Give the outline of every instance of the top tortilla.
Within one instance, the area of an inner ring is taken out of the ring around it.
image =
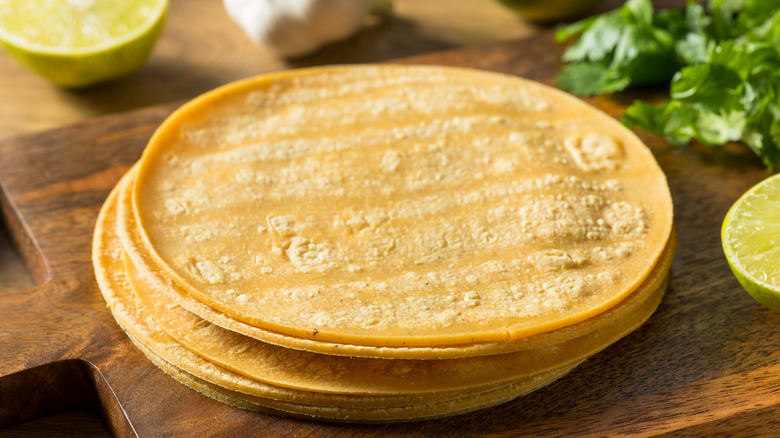
[[[132,199],[142,237],[153,261],[193,298],[238,321],[291,336],[359,345],[408,347],[457,345],[517,339],[574,324],[609,309],[635,290],[653,268],[672,232],[672,203],[665,177],[647,147],[631,132],[610,117],[561,92],[530,81],[503,75],[455,68],[383,65],[308,69],[260,77],[219,88],[183,106],[159,128],[142,157]]]

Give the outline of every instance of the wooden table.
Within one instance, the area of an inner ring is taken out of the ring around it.
[[[230,22],[219,0],[172,0],[168,24],[152,56],[143,69],[130,77],[80,92],[62,91],[20,68],[4,55],[0,56],[0,140],[80,122],[89,122],[99,116],[165,103],[185,100],[225,82],[268,71],[322,64],[382,61],[436,51],[474,45],[491,45],[497,42],[535,36],[547,30],[522,21],[490,0],[396,0],[395,18],[372,26],[352,39],[329,47],[314,56],[294,61],[284,61],[250,44],[241,31]],[[743,432],[748,428],[756,435],[770,435],[777,426],[779,381],[772,373],[777,355],[772,341],[751,351],[722,352],[712,348],[712,344],[691,345],[691,354],[712,354],[713,364],[704,370],[712,379],[697,382],[696,369],[670,368],[668,378],[658,383],[670,386],[668,396],[648,393],[646,397],[631,398],[598,415],[603,424],[619,427],[624,419],[616,413],[630,411],[634,402],[646,415],[654,416],[677,436],[702,436],[727,432]],[[95,417],[77,413],[50,417],[0,431],[0,436],[105,436],[109,432]],[[711,286],[734,288],[735,280],[723,272],[724,264],[711,238],[705,246],[709,253],[699,256],[681,245],[681,258],[692,265],[704,259],[709,266],[699,263],[699,284],[694,275],[678,278],[675,288],[701,288],[713,271],[712,261],[717,260],[717,276]],[[33,287],[36,283],[5,238],[0,238],[0,312],[2,308],[2,294]],[[686,171],[673,166],[681,161],[714,165],[700,172],[705,179],[735,171],[732,167],[720,165],[723,155],[693,152],[670,152],[663,150],[661,159],[674,179]],[[677,309],[690,309],[690,295],[672,295],[667,301],[665,314],[650,324],[659,334],[667,323],[680,323],[691,331],[679,335],[680,342],[690,342],[698,328],[689,323],[704,324],[702,317],[668,310],[673,306],[680,305]],[[689,411],[692,427],[675,423],[674,428],[664,416],[665,407],[655,404],[657,400],[675,401],[676,392],[670,391],[675,380],[689,382],[682,388],[696,394],[709,395],[698,402],[676,407],[677,412]],[[737,303],[702,303],[702,312],[722,305],[724,310],[737,309],[756,331],[779,320],[741,295]],[[738,149],[736,154],[748,170],[737,170],[739,187],[731,188],[727,196],[735,197],[741,189],[762,175],[754,160]],[[726,354],[743,354],[750,359],[742,362],[743,369],[720,369],[729,365]],[[741,336],[761,337],[745,328],[734,333],[726,325],[723,334],[736,343]],[[577,424],[577,414],[586,421],[595,414],[586,410],[568,416],[570,425]],[[696,188],[673,187],[674,196],[685,198]],[[727,395],[737,381],[753,393],[741,392],[734,386],[733,407]],[[682,220],[695,225],[695,213],[682,211]],[[655,1],[658,6],[680,5],[683,1]],[[622,1],[604,1],[601,10],[610,9]],[[717,207],[702,205],[704,214],[722,208],[722,202]],[[602,369],[609,371],[608,356],[600,356]],[[595,377],[597,364],[580,375]],[[619,400],[620,387],[616,386],[609,396]],[[733,324],[740,319],[724,317],[723,324]],[[681,236],[684,244],[698,235]],[[771,366],[752,368],[749,361]],[[673,269],[689,269],[678,261]],[[538,430],[549,430],[548,425],[536,424]],[[547,397],[550,402],[566,404]]]

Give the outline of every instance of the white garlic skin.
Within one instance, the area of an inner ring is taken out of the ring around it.
[[[311,53],[327,44],[347,38],[362,28],[366,17],[370,11],[372,3],[368,0],[223,0],[225,8],[232,20],[238,24],[255,44],[269,48],[281,56],[289,58],[300,57]]]

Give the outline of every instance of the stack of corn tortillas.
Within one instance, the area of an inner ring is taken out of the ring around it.
[[[218,400],[245,408],[288,415],[348,421],[395,421],[441,417],[499,404],[547,384],[640,326],[653,313],[664,293],[675,247],[671,199],[664,175],[643,143],[610,117],[559,91],[515,77],[463,69],[410,66],[362,66],[321,68],[280,73],[232,84],[197,98],[173,114],[156,132],[138,164],[120,181],[102,209],[95,232],[93,258],[99,286],[118,323],[149,359],[180,382]]]

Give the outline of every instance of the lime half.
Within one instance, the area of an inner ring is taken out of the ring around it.
[[[774,311],[780,313],[780,175],[776,175],[763,181],[750,189],[732,206],[725,218],[722,229],[722,241],[725,254],[729,264],[736,277],[746,290],[760,303]]]
[[[63,87],[79,88],[131,73],[141,67],[149,55],[161,30],[167,9],[167,0],[0,0],[0,41],[14,58],[42,76]]]

